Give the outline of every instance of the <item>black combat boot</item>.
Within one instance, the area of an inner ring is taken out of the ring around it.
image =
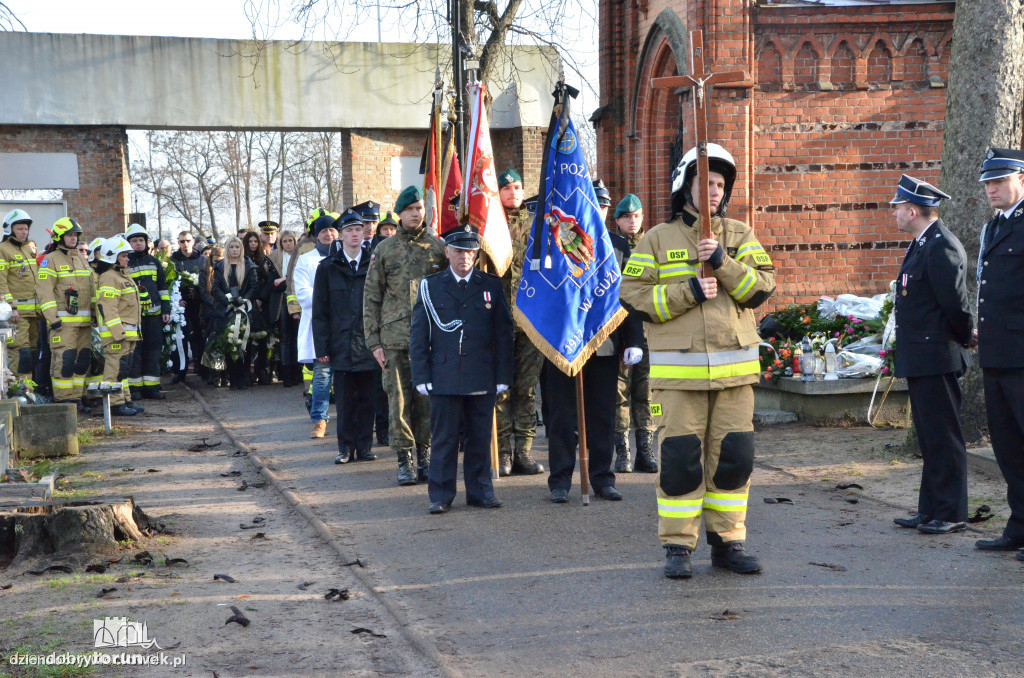
[[[524,475],[533,475],[542,473],[546,470],[542,465],[535,461],[528,450],[520,449],[516,449],[513,455],[511,472],[515,474]]]
[[[688,578],[692,577],[693,572],[690,558],[691,554],[691,549],[682,546],[669,544],[664,547],[666,550],[666,561],[664,569],[665,578]]]
[[[413,451],[409,449],[397,451],[398,463],[398,485],[403,486],[413,485],[417,484],[417,476],[413,461]]]
[[[743,574],[761,573],[761,565],[756,557],[745,553],[743,542],[736,541],[734,542],[726,542],[719,545],[712,545],[712,566],[726,568],[733,572]]]
[[[112,406],[110,410],[112,416],[134,416],[139,413],[139,411],[127,404],[122,404],[117,406]]]
[[[637,429],[635,432],[636,448],[636,455],[634,467],[637,472],[648,473],[657,473],[659,469],[658,464],[654,455],[653,446],[654,432]]]
[[[506,477],[512,474],[512,455],[511,451],[501,451],[499,454],[499,477]]]
[[[420,482],[427,482],[430,462],[430,446],[421,446],[417,448],[416,456],[417,458],[417,480]]]
[[[84,399],[80,399],[76,404],[77,406],[77,410],[79,414],[90,414],[92,410],[89,406],[86,405],[86,401]]]
[[[357,449],[354,454],[354,459],[358,461],[373,461],[377,459],[377,455],[370,450],[370,448],[363,449]]]
[[[630,459],[630,454],[628,438],[628,432],[620,432],[616,433],[615,446],[615,451],[614,472],[619,473],[631,473],[633,469]]]

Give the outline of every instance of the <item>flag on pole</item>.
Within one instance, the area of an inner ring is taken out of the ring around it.
[[[454,133],[454,125],[450,124],[445,134],[444,149],[442,154],[441,175],[441,185],[443,189],[438,206],[440,217],[439,227],[435,230],[438,236],[442,237],[448,232],[459,225],[458,210],[458,201],[462,190],[463,180],[455,144]]]
[[[522,278],[516,297],[515,318],[534,343],[548,359],[569,376],[575,376],[594,352],[622,322],[626,314],[619,301],[620,271],[612,244],[601,216],[592,182],[576,130],[570,116],[567,88],[562,84],[558,90],[545,145],[540,196],[532,229],[528,240]]]
[[[441,211],[438,206],[443,187],[441,181],[441,163],[440,159],[441,149],[441,97],[443,92],[439,89],[435,89],[430,118],[430,129],[421,162],[420,171],[424,176],[424,186],[423,190],[426,226],[437,232],[440,224]]]
[[[467,161],[466,188],[461,196],[459,216],[462,223],[468,223],[477,229],[480,236],[480,245],[494,266],[496,275],[502,276],[510,265],[512,257],[512,244],[507,222],[499,197],[497,181],[486,110],[484,103],[486,88],[482,82],[472,82],[467,87],[471,107],[470,144]]]

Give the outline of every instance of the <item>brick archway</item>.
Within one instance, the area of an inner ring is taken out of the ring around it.
[[[675,91],[668,89],[654,89],[650,83],[653,78],[673,76],[679,74],[675,51],[666,36],[661,35],[647,61],[643,64],[642,77],[646,85],[639,93],[636,103],[636,138],[641,142],[637,159],[635,181],[652,223],[657,223],[670,217],[670,198],[669,191],[672,171],[682,155],[681,142],[687,133],[680,112],[680,97]]]

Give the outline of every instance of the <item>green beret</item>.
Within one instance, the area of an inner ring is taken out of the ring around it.
[[[498,182],[499,189],[511,183],[516,182],[522,183],[522,176],[514,169],[507,169],[499,175]]]
[[[625,196],[619,203],[616,208],[613,218],[617,219],[625,214],[636,212],[642,209],[642,205],[640,199],[635,195],[631,193]]]
[[[394,207],[395,212],[399,213],[403,211],[410,205],[423,199],[420,189],[414,185],[410,185],[401,192],[396,201]]]

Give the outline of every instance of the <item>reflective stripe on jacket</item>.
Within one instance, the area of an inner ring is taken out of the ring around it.
[[[718,284],[717,296],[700,304],[696,301],[690,281],[699,275],[700,264],[697,257],[699,223],[695,213],[687,211],[671,221],[652,228],[633,251],[624,269],[620,297],[625,304],[646,315],[645,327],[650,353],[651,388],[685,390],[710,390],[757,383],[759,371],[758,344],[759,340],[753,309],[765,302],[775,290],[774,271],[770,258],[747,225],[735,220],[714,217],[711,230],[725,252],[723,263],[713,274]]]

